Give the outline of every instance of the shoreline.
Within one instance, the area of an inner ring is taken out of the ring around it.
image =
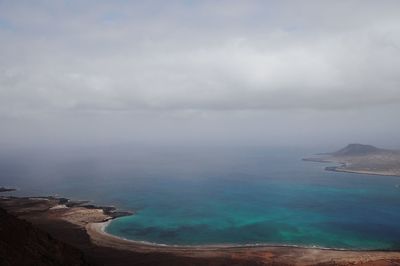
[[[332,261],[337,265],[378,265],[395,265],[390,262],[400,263],[400,250],[358,250],[336,249],[317,247],[304,247],[298,246],[261,244],[247,245],[169,245],[150,243],[125,239],[106,232],[106,227],[112,220],[125,215],[132,215],[131,212],[121,212],[113,207],[96,206],[63,198],[50,197],[26,197],[0,196],[0,207],[18,218],[26,220],[55,236],[57,238],[84,250],[92,259],[97,261],[107,260],[107,265],[120,265],[121,261],[128,262],[133,258],[148,261],[148,265],[170,265],[170,259],[176,261],[175,265],[268,265],[272,264],[279,265],[332,265]],[[120,214],[113,217],[112,212]],[[97,258],[102,255],[102,260]]]
[[[105,232],[105,228],[110,221],[100,223],[91,223],[86,226],[86,230],[91,240],[94,244],[113,248],[123,250],[148,254],[156,253],[173,254],[180,257],[205,258],[232,257],[230,256],[245,257],[252,261],[256,260],[261,262],[266,265],[272,264],[277,265],[372,265],[399,265],[397,264],[392,264],[392,261],[400,262],[400,252],[397,250],[354,250],[314,247],[308,247],[284,245],[269,245],[265,244],[255,245],[211,245],[189,246],[169,245],[148,243],[125,239]]]
[[[400,177],[400,174],[392,173],[375,172],[371,171],[361,170],[353,170],[344,168],[342,168],[346,166],[346,163],[333,160],[316,158],[304,158],[301,160],[309,162],[326,163],[334,163],[340,165],[338,166],[329,166],[324,168],[325,171],[339,172],[356,174],[360,174],[378,176],[385,176]]]
[[[194,245],[172,244],[166,244],[140,240],[129,239],[106,232],[106,227],[115,219],[126,216],[134,215],[133,211],[122,211],[113,206],[103,206],[91,204],[89,200],[73,200],[65,197],[49,196],[25,196],[21,197],[15,196],[0,196],[0,203],[5,200],[30,201],[34,204],[36,203],[40,204],[40,201],[48,201],[51,205],[44,211],[53,212],[66,212],[62,219],[79,226],[83,228],[91,238],[103,240],[98,243],[102,245],[105,243],[113,243],[117,240],[121,244],[125,243],[133,247],[156,249],[172,250],[174,251],[179,250],[221,250],[272,248],[289,248],[298,249],[321,250],[333,251],[354,252],[400,252],[400,249],[357,249],[335,248],[311,245],[309,246],[304,245],[267,243],[237,244],[204,244]],[[77,209],[84,212],[82,219],[84,221],[77,221],[73,218],[73,214],[67,214],[72,212]],[[97,214],[93,222],[91,211],[99,211],[104,215],[100,217]]]
[[[327,171],[338,172],[350,173],[355,174],[360,174],[378,176],[387,176],[396,177],[400,177],[400,175],[396,174],[386,173],[373,172],[360,170],[352,170],[341,168],[338,166],[336,167],[325,167],[326,172]]]
[[[126,216],[134,215],[135,213],[131,211],[122,211],[113,206],[103,206],[91,204],[89,200],[73,200],[68,198],[55,196],[25,196],[21,197],[15,196],[0,196],[0,207],[5,207],[1,205],[1,201],[8,200],[17,200],[37,202],[44,201],[56,201],[52,206],[48,207],[46,211],[54,212],[58,212],[62,211],[71,212],[75,209],[85,210],[83,216],[83,222],[76,221],[67,214],[63,219],[70,223],[78,225],[83,228],[92,239],[96,239],[98,244],[102,246],[108,246],[107,243],[112,245],[117,241],[121,247],[124,243],[132,247],[143,249],[159,250],[162,249],[166,251],[170,250],[174,251],[179,250],[226,250],[243,249],[276,248],[283,248],[302,249],[327,251],[350,252],[400,252],[400,249],[365,249],[325,247],[322,246],[268,243],[234,244],[227,243],[221,244],[200,244],[196,245],[174,244],[166,244],[153,242],[142,240],[134,240],[111,234],[106,231],[106,227],[115,219]],[[103,215],[101,218],[97,217],[92,222],[90,217],[94,215],[90,211],[100,211]],[[6,192],[15,191],[16,189],[4,191]],[[326,170],[330,172],[335,170]]]
[[[185,249],[187,250],[194,249],[198,250],[203,249],[207,250],[212,249],[226,249],[257,248],[295,248],[300,249],[323,250],[335,251],[352,252],[400,252],[400,249],[349,249],[343,248],[325,247],[312,245],[312,246],[289,244],[271,244],[265,243],[243,244],[206,244],[192,245],[170,244],[165,244],[153,242],[137,240],[129,239],[115,235],[106,232],[106,227],[115,219],[111,219],[105,222],[91,223],[86,226],[86,230],[90,231],[89,235],[94,234],[100,234],[110,238],[112,238],[129,243],[146,247],[168,248],[179,249]]]

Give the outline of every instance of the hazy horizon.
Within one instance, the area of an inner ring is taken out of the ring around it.
[[[386,148],[400,148],[400,125],[398,119],[400,109],[400,1],[167,1],[34,1],[12,1],[2,0],[0,6],[0,148],[68,146],[82,147],[130,145],[207,145],[284,147],[308,147],[338,149],[350,143],[364,143]]]

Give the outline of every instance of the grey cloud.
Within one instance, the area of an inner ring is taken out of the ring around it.
[[[365,111],[375,117],[395,117],[400,105],[400,2],[394,1],[293,1],[121,1],[0,1],[0,119],[6,119],[9,128],[20,127],[23,119],[58,121],[66,127],[74,122],[67,117],[83,116],[75,126],[80,127],[92,119],[99,124],[113,116],[122,124],[132,121],[144,128],[162,130],[162,119],[185,128],[186,119],[198,121],[199,125],[192,123],[190,133],[198,127],[218,127],[219,122],[213,122],[213,116],[234,126],[244,111],[253,126],[263,121],[262,113],[269,117],[269,122],[279,127],[279,135],[291,127],[278,119],[295,124],[293,119],[310,124],[324,124],[322,117],[313,117],[313,112],[336,113],[334,121],[342,121],[343,113],[356,111],[360,117]],[[399,132],[399,127],[391,126],[392,132]],[[373,109],[388,110],[374,114]],[[310,120],[295,115],[299,112]]]
[[[352,33],[351,36],[346,35],[336,36],[339,40],[318,40],[304,42],[300,47],[290,36],[279,48],[267,46],[276,46],[282,42],[280,38],[262,42],[267,44],[262,45],[247,39],[229,40],[219,46],[210,48],[185,46],[164,51],[162,45],[156,44],[148,50],[141,48],[137,54],[135,46],[116,55],[95,55],[88,57],[72,58],[48,55],[43,50],[33,56],[26,56],[26,64],[15,66],[4,66],[1,81],[3,100],[15,93],[26,95],[23,99],[16,97],[10,102],[30,106],[37,102],[42,106],[72,109],[76,106],[89,106],[93,104],[99,108],[103,105],[105,110],[110,107],[125,109],[153,108],[158,109],[228,109],[311,108],[347,108],[400,102],[400,95],[398,91],[400,62],[397,58],[399,53],[397,49],[387,45],[378,45],[380,41],[370,34],[371,39],[363,48],[358,45],[356,34],[365,43],[363,33]]]

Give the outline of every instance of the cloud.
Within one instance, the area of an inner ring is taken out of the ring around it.
[[[58,117],[62,122],[65,113],[78,116],[84,112],[108,119],[106,113],[127,112],[152,114],[144,120],[134,116],[142,124],[152,120],[155,125],[168,113],[177,120],[188,115],[202,121],[207,112],[225,112],[225,121],[229,115],[237,118],[238,113],[245,112],[248,119],[258,124],[257,112],[284,112],[286,118],[303,110],[322,112],[379,108],[390,110],[400,104],[400,5],[398,1],[246,1],[144,1],[114,1],[0,1],[0,118],[6,119],[35,117],[39,119],[50,116]],[[277,116],[274,121],[279,124]]]

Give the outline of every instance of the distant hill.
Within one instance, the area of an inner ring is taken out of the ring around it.
[[[379,151],[385,151],[385,150],[377,148],[377,147],[371,145],[357,144],[350,144],[345,147],[335,152],[331,153],[331,155],[336,156],[354,156],[365,155],[375,153]]]
[[[325,162],[331,162],[338,163],[340,166],[326,167],[326,170],[334,171],[358,173],[380,175],[400,176],[400,151],[396,150],[381,149],[371,145],[359,144],[350,144],[345,147],[335,152],[320,154],[314,157],[302,159],[306,161]]]

